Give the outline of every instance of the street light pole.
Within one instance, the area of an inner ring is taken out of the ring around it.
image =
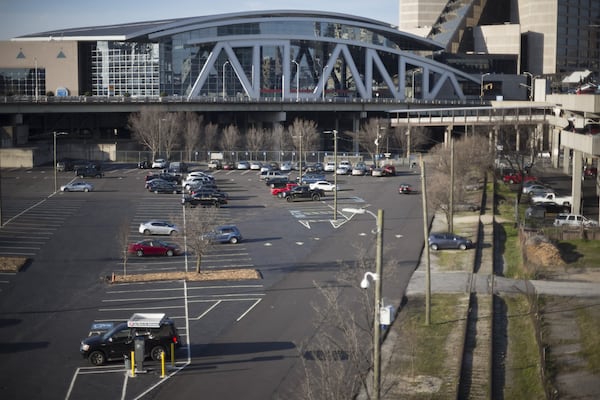
[[[65,132],[58,132],[54,131],[53,134],[53,157],[54,179],[54,193],[58,192],[57,191],[57,135],[66,135],[69,133]]]
[[[300,66],[298,62],[294,60],[291,61],[296,65],[296,100],[298,103],[299,99],[299,80]]]
[[[376,219],[377,238],[376,247],[376,271],[374,274],[370,272],[365,273],[363,280],[361,282],[361,287],[365,289],[369,287],[368,276],[372,278],[375,284],[375,297],[374,306],[373,329],[373,399],[380,400],[381,353],[380,352],[381,348],[380,335],[380,321],[382,290],[382,269],[383,247],[383,217],[384,213],[382,209],[378,209],[377,215],[369,210],[362,208],[357,209],[353,208],[344,208],[343,211],[355,214],[361,214],[368,213]]]
[[[224,99],[226,95],[225,82],[225,69],[226,65],[230,63],[228,59],[223,65],[222,70],[222,98]]]
[[[337,138],[338,130],[333,130],[331,131],[324,131],[326,134],[333,133],[334,137],[334,193],[334,215],[333,217],[334,221],[337,221],[338,207],[338,199],[337,174],[335,169],[337,168],[337,157],[338,149],[337,151],[338,142]]]

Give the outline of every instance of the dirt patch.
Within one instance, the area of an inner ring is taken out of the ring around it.
[[[0,272],[8,273],[13,272],[15,273],[19,271],[24,267],[28,260],[26,257],[0,257]]]
[[[105,279],[110,283],[152,282],[155,281],[170,281],[174,280],[197,281],[233,280],[244,280],[261,279],[261,275],[258,271],[251,269],[241,269],[237,270],[228,270],[210,271],[198,273],[194,272],[177,272],[155,273],[120,275],[115,274]]]
[[[526,241],[524,245],[526,258],[528,263],[540,268],[548,270],[556,270],[565,268],[566,264],[559,249],[552,243],[542,236],[533,236]]]

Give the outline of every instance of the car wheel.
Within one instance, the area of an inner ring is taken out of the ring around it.
[[[143,232],[144,235],[150,235],[151,232],[147,229],[146,228]]]
[[[63,191],[65,192],[69,192],[69,189],[68,188],[64,188]]]
[[[157,194],[160,192],[157,190],[155,190],[154,193]]]
[[[459,246],[460,251],[461,250],[465,250],[467,249],[467,245],[463,243],[462,242]]]
[[[171,231],[170,231],[169,235],[171,236],[175,236],[177,235],[177,231],[173,230]]]
[[[220,208],[220,203],[219,202],[215,202],[214,205],[215,208]]]
[[[292,198],[293,197],[289,196],[287,197],[286,198],[287,203],[288,202],[292,202]]]
[[[84,188],[84,192],[89,192],[89,189],[88,188]]]
[[[150,353],[152,360],[156,361],[160,361],[161,359],[161,355],[164,354],[165,354],[165,349],[161,346],[157,346],[153,347]]]
[[[174,255],[174,254],[173,250],[168,250],[166,253],[166,255],[170,257]]]
[[[439,247],[438,245],[434,243],[435,244],[431,244],[430,248],[435,251],[436,251],[440,248]]]
[[[90,363],[96,366],[99,366],[104,364],[106,360],[105,354],[100,351],[95,351],[90,354],[89,359]]]
[[[312,196],[312,200],[314,201],[318,201],[320,200],[320,196],[316,194]]]
[[[143,255],[143,251],[141,250],[137,250],[136,253],[138,257],[144,256]]]
[[[237,237],[233,237],[228,241],[232,244],[236,244],[238,243],[238,239]]]

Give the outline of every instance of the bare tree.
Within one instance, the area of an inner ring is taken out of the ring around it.
[[[201,273],[201,268],[202,256],[214,245],[209,241],[202,236],[212,230],[217,224],[217,212],[215,208],[204,208],[200,207],[194,208],[188,208],[184,208],[186,224],[185,228],[186,230],[187,246],[192,251],[196,258],[195,269],[196,273]]]
[[[238,144],[240,140],[240,132],[236,125],[228,125],[222,132],[221,140],[221,144],[224,150],[231,152],[237,149]]]
[[[465,191],[465,186],[472,182],[482,180],[493,165],[493,153],[490,148],[487,138],[480,136],[470,136],[455,140],[454,157],[451,153],[451,146],[440,144],[431,149],[426,160],[428,173],[427,180],[427,198],[429,206],[433,209],[441,209],[446,215],[448,223],[448,229],[450,230],[452,210],[449,209],[451,190],[453,190],[453,197],[458,202],[464,201]],[[454,187],[450,186],[451,179],[450,175],[452,158],[454,161]]]
[[[357,252],[356,262],[351,265],[341,264],[335,281],[320,285],[315,282],[321,302],[312,304],[316,314],[315,325],[317,330],[309,342],[301,344],[301,360],[303,364],[305,376],[302,391],[290,394],[290,398],[299,398],[313,400],[342,400],[354,398],[362,390],[371,398],[370,374],[373,366],[373,319],[374,297],[371,291],[359,289],[358,284],[366,272],[374,269],[374,262],[368,248],[362,242],[354,246]],[[394,260],[389,260],[383,270],[384,279],[389,279],[396,269]],[[382,380],[382,393],[390,383]]]
[[[185,122],[185,118],[184,113],[177,112],[175,113],[162,113],[158,115],[159,120],[161,144],[165,151],[165,156],[168,161],[171,157],[171,152],[181,144],[182,133]]]
[[[288,128],[289,136],[293,144],[295,151],[302,152],[301,157],[305,155],[307,151],[314,151],[318,149],[319,141],[319,134],[316,128],[316,124],[314,121],[299,119],[295,119]]]
[[[397,126],[394,130],[390,132],[391,137],[396,145],[407,154],[412,153],[416,149],[420,149],[424,145],[430,142],[430,136],[427,131],[429,129],[425,127],[405,127]]]
[[[387,130],[387,125],[386,121],[378,118],[371,118],[362,125],[357,135],[361,148],[369,153],[372,160],[374,160],[377,153],[381,153],[384,148],[383,143]]]
[[[183,132],[183,141],[186,155],[188,161],[192,161],[192,154],[197,147],[200,142],[201,135],[203,122],[203,116],[197,114],[193,112],[186,112],[184,118],[185,122]]]
[[[251,127],[246,134],[246,146],[251,152],[256,153],[264,149],[267,142],[266,139],[266,134],[264,129],[258,129],[254,127]]]
[[[127,274],[127,265],[129,253],[128,251],[130,231],[129,221],[124,221],[121,225],[119,229],[117,237],[119,245],[121,249],[123,266],[123,275],[126,276]]]
[[[282,124],[277,123],[273,127],[271,131],[271,138],[270,143],[272,143],[272,150],[277,151],[284,151],[292,149],[291,137],[285,134],[285,130]]]
[[[202,144],[205,151],[219,150],[217,138],[218,126],[217,124],[209,123],[204,126],[203,144]]]
[[[134,138],[140,142],[144,146],[152,153],[152,159],[155,159],[157,154],[160,152],[160,137],[159,126],[156,113],[148,108],[142,108],[139,112],[130,114],[128,122],[128,127],[131,131]]]

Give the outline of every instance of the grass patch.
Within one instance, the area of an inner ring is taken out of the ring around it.
[[[597,307],[591,308],[581,308],[577,310],[577,322],[579,326],[582,347],[581,354],[585,359],[590,369],[590,372],[596,374],[600,373],[600,335],[597,334],[600,330],[600,322],[598,309]]]
[[[586,268],[595,269],[600,268],[600,253],[598,250],[598,241],[582,239],[576,239],[572,240],[566,240],[560,241],[557,245],[564,259],[567,263],[567,268]]]
[[[507,331],[509,339],[507,355],[505,389],[505,399],[545,399],[546,395],[541,377],[541,367],[533,322],[529,310],[529,303],[527,297],[522,295],[503,297],[507,311]]]
[[[113,274],[111,277],[107,277],[107,281],[111,283],[151,282],[158,281],[171,281],[175,280],[198,281],[231,280],[242,280],[261,279],[261,275],[258,271],[251,269],[241,269],[235,270],[217,270],[198,273],[194,272],[177,272],[155,273],[120,275]]]
[[[401,377],[403,382],[396,389],[401,399],[446,399],[455,396],[459,380],[459,358],[464,341],[463,331],[466,323],[465,317],[468,304],[468,295],[462,294],[434,294],[431,299],[431,322],[429,326],[425,326],[425,298],[421,296],[411,297],[402,312],[404,314],[399,335],[400,339],[393,352],[394,356],[387,368],[386,375]],[[422,384],[427,381],[434,381],[440,383],[429,388]]]

